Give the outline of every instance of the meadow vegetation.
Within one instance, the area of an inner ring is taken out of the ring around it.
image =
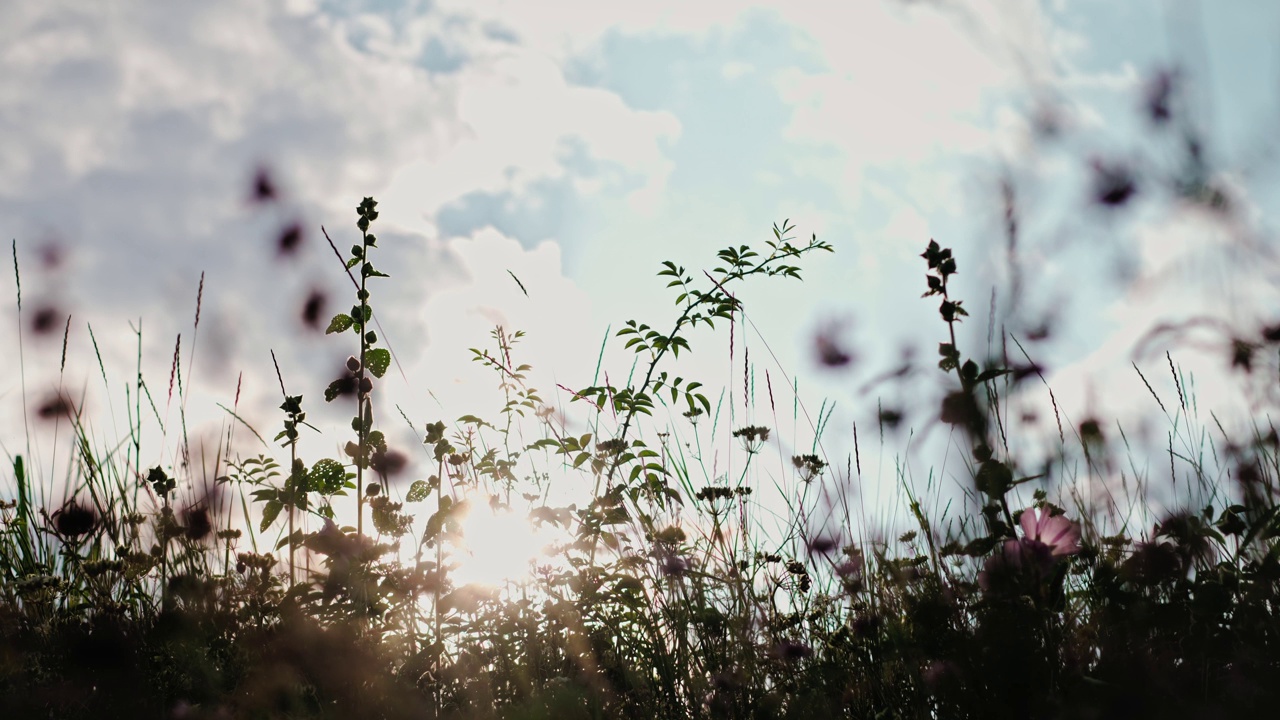
[[[925,422],[941,424],[966,454],[963,493],[975,511],[931,516],[930,502],[907,488],[912,529],[886,539],[859,525],[810,524],[823,486],[846,487],[862,460],[828,457],[815,436],[815,452],[764,462],[779,450],[768,426],[729,427],[700,382],[674,375],[669,361],[693,350],[694,330],[726,331],[744,318],[737,288],[769,276],[800,279],[802,263],[832,247],[815,238],[796,244],[785,221],[763,245],[724,248],[706,271],[664,262],[658,274],[675,295],[674,312],[657,327],[630,320],[616,335],[638,358],[627,384],[575,387],[561,402],[591,430],[569,435],[551,397],[528,385],[517,332],[495,329],[492,348],[471,351],[493,373],[506,401],[495,411],[417,425],[434,470],[405,478],[407,448],[391,447],[375,398],[394,358],[375,330],[374,280],[395,282],[375,267],[377,203],[366,197],[356,210],[360,241],[340,257],[353,286],[353,304],[325,329],[351,348],[346,371],[320,392],[282,396],[277,456],[236,457],[227,445],[212,487],[204,487],[187,467],[148,466],[140,441],[148,397],[139,385],[129,426],[118,443],[106,446],[72,399],[60,396],[31,412],[73,434],[69,479],[34,476],[20,454],[10,455],[0,490],[0,714],[12,718],[967,718],[1252,717],[1273,707],[1280,684],[1280,486],[1280,437],[1264,416],[1247,438],[1206,431],[1176,369],[1177,399],[1152,394],[1177,436],[1200,448],[1187,465],[1187,505],[1139,526],[1132,508],[1145,500],[1073,493],[1071,467],[1086,477],[1110,475],[1127,450],[1123,429],[1093,418],[1060,430],[1057,456],[1035,466],[1009,451],[1024,422],[1007,414],[1009,397],[1044,375],[1026,352],[974,358],[957,332],[969,313],[951,283],[962,263],[942,244],[922,241],[920,289],[939,314],[937,367],[951,388]],[[487,502],[564,533],[550,560],[502,587],[456,582],[465,515]],[[351,432],[342,457],[302,457],[297,449],[309,406],[320,397],[351,408]],[[1280,327],[1264,327],[1230,345],[1240,373],[1280,347]],[[708,482],[697,447],[728,438],[741,458],[740,474]],[[593,489],[588,501],[547,505],[546,484],[570,481]],[[851,358],[834,340],[819,342],[820,361],[837,368]],[[1099,177],[1098,203],[1124,204],[1113,173]],[[784,484],[785,508],[762,507],[759,489]],[[763,529],[763,513],[784,515],[784,532]],[[911,421],[884,409],[882,427]],[[232,406],[227,427],[244,425]]]

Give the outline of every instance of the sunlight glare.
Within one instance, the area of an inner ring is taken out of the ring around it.
[[[476,583],[497,587],[509,582],[519,582],[531,576],[531,563],[540,556],[547,542],[524,517],[507,509],[493,509],[486,503],[476,503],[462,522],[464,545],[458,558],[460,567],[455,571],[455,578],[461,583]]]

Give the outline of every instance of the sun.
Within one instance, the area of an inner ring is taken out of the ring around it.
[[[543,555],[543,549],[549,542],[524,516],[505,508],[493,508],[487,503],[473,503],[462,523],[463,538],[457,559],[459,567],[454,573],[456,579],[463,583],[474,583],[495,587],[511,582],[519,582],[531,576],[533,562]]]

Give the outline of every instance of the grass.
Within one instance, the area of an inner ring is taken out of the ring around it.
[[[1179,400],[1163,399],[1134,365],[1168,422],[1168,458],[1184,466],[1186,507],[1150,517],[1144,489],[1156,474],[1138,466],[1125,428],[1090,419],[1066,428],[1053,400],[1059,451],[1041,471],[1009,450],[1028,425],[1011,416],[1009,398],[1044,379],[1029,354],[979,363],[963,352],[956,330],[969,314],[950,284],[958,265],[951,251],[931,241],[924,250],[926,297],[935,297],[946,335],[936,365],[951,387],[932,418],[964,452],[963,511],[953,510],[940,475],[930,472],[922,493],[901,461],[895,471],[911,528],[894,538],[878,538],[864,507],[838,490],[862,474],[862,447],[840,460],[825,454],[819,410],[809,453],[780,454],[778,403],[788,384],[766,373],[753,425],[732,428],[733,406],[751,397],[753,378],[717,397],[675,371],[697,328],[742,333],[750,321],[735,289],[763,277],[801,278],[800,262],[831,247],[817,240],[793,245],[786,222],[763,247],[725,248],[706,272],[664,263],[658,276],[676,293],[676,314],[659,328],[630,320],[614,336],[636,355],[627,383],[595,382],[545,400],[518,359],[521,333],[495,329],[492,348],[472,350],[473,359],[493,372],[504,401],[495,416],[415,424],[433,467],[426,478],[400,483],[407,451],[389,446],[379,384],[394,361],[372,303],[375,202],[367,197],[357,209],[361,241],[346,256],[330,241],[353,285],[353,306],[330,321],[328,333],[354,336],[345,372],[324,389],[324,399],[352,408],[351,434],[342,457],[303,457],[298,449],[308,412],[280,375],[282,426],[274,438],[282,457],[232,455],[234,434],[252,430],[231,406],[212,477],[197,476],[195,463],[146,468],[141,443],[150,417],[170,436],[140,371],[128,394],[128,428],[115,443],[104,443],[72,397],[61,392],[32,414],[71,428],[65,479],[34,473],[23,454],[12,455],[0,492],[0,714],[6,717],[345,718],[939,718],[1230,717],[1256,715],[1272,706],[1280,673],[1280,629],[1274,615],[1280,583],[1280,437],[1261,417],[1251,437],[1230,440],[1219,424],[1201,425],[1194,397],[1169,356]],[[496,587],[456,581],[465,556],[465,516],[488,502],[559,532],[556,551],[524,579]],[[188,457],[181,338],[175,344],[168,396],[179,398],[178,457]],[[1079,486],[1095,476],[1119,477],[1127,496],[1086,497]],[[592,489],[575,503],[555,505],[553,487],[566,482]],[[711,447],[733,445],[732,475],[708,467]],[[819,355],[834,368],[850,360],[834,340],[822,339]],[[907,420],[883,408],[876,423],[882,439]],[[1275,351],[1280,334],[1263,328],[1247,347]],[[568,434],[563,414],[572,414],[589,432]],[[803,410],[795,403],[781,418],[799,427]]]

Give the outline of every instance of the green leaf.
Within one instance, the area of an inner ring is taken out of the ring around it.
[[[428,483],[422,480],[417,480],[412,483],[408,492],[405,498],[405,502],[420,502],[424,500],[429,496],[431,489]]]
[[[343,465],[335,460],[327,458],[316,462],[309,471],[307,477],[307,485],[310,490],[324,494],[333,494],[342,489],[346,473]]]
[[[365,365],[374,376],[378,378],[382,378],[389,366],[391,361],[390,352],[384,348],[375,348],[367,351],[365,355]]]
[[[353,320],[348,314],[339,314],[334,316],[325,334],[340,333],[350,328],[353,323]]]
[[[1002,376],[1011,373],[1012,371],[1008,369],[988,369],[977,376],[975,383],[982,383]]]
[[[269,501],[264,507],[262,520],[260,526],[260,532],[265,532],[278,516],[283,508],[283,504],[279,499]]]

